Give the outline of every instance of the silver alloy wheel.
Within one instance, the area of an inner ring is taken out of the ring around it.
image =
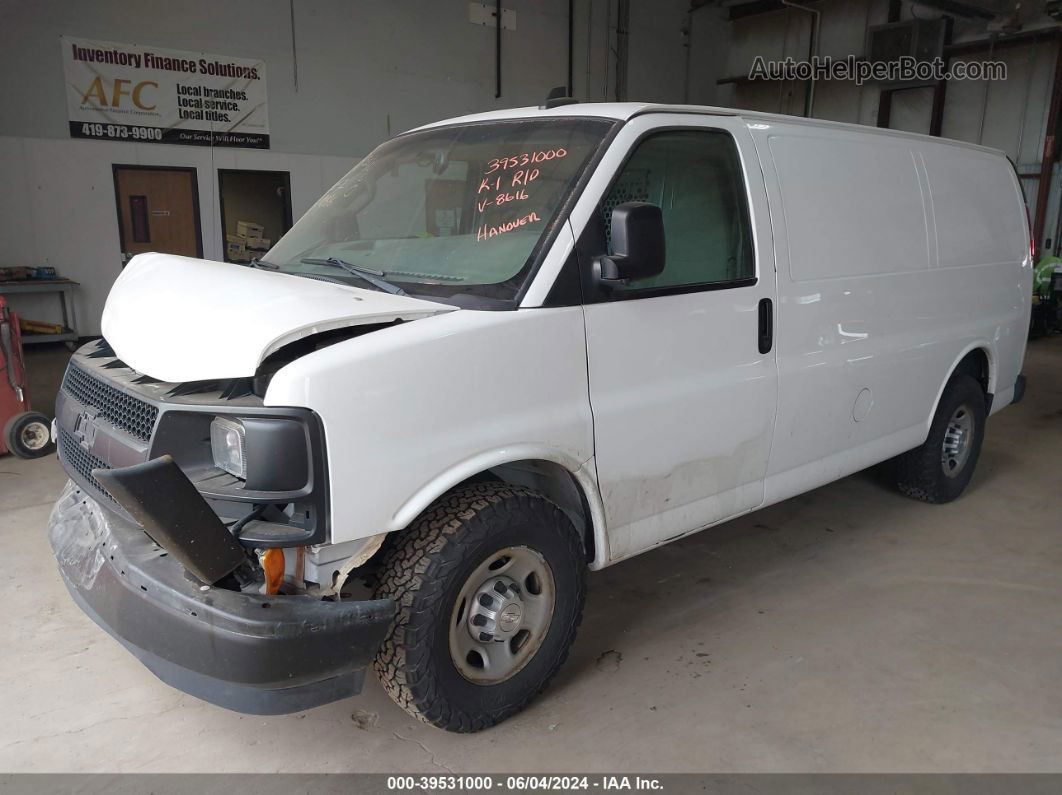
[[[505,681],[521,670],[534,656],[548,632],[555,608],[556,590],[551,568],[541,554],[526,546],[506,548],[495,552],[474,570],[462,587],[455,602],[449,628],[449,645],[452,662],[463,677],[476,684],[491,685]]]
[[[43,449],[50,442],[50,430],[44,423],[37,421],[28,423],[21,430],[19,436],[20,441],[25,449],[34,452]]]
[[[949,477],[957,477],[962,471],[971,451],[975,420],[972,411],[964,404],[959,406],[948,421],[942,445],[942,468],[945,475]]]

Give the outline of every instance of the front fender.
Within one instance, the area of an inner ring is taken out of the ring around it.
[[[596,469],[592,459],[580,462],[561,451],[548,449],[536,444],[519,444],[477,454],[440,473],[415,492],[399,509],[392,518],[388,532],[404,529],[433,502],[455,486],[485,471],[508,464],[527,461],[547,461],[557,464],[572,476],[586,501],[589,511],[588,521],[594,536],[595,557],[590,564],[594,570],[603,567],[609,561],[609,550],[604,509],[596,477]]]
[[[593,433],[589,402],[582,311],[579,306],[495,312],[463,310],[386,328],[318,350],[282,368],[271,381],[265,404],[312,407],[324,423],[331,485],[332,543],[353,540],[404,527],[445,489],[492,466],[527,458],[550,459],[576,475],[593,456]]]
[[[483,452],[459,462],[440,473],[422,486],[398,509],[385,529],[389,532],[405,528],[436,499],[458,484],[476,475],[504,464],[532,460],[544,460],[559,464],[574,476],[586,462],[579,462],[561,451],[551,450],[535,444],[519,444]]]

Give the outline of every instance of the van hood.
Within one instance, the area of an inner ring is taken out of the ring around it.
[[[151,253],[134,256],[116,281],[106,301],[101,323],[103,335],[118,357],[132,369],[168,383],[252,376],[264,358],[284,345],[313,334],[351,326],[412,320],[457,310],[449,305],[237,265],[172,255]]]

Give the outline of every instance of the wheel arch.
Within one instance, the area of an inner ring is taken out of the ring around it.
[[[467,482],[490,479],[526,486],[544,494],[558,505],[572,521],[583,540],[589,568],[600,569],[607,563],[609,553],[603,505],[597,486],[593,459],[583,462],[562,452],[534,445],[519,445],[497,450],[487,451],[464,460],[434,477],[409,497],[394,514],[387,530],[391,533],[403,530],[438,498],[455,487]]]
[[[939,385],[933,405],[926,421],[927,433],[932,422],[947,385],[957,373],[966,373],[975,378],[981,386],[986,399],[986,415],[991,409],[992,398],[996,390],[997,365],[996,358],[991,345],[988,341],[980,340],[968,344],[954,360],[945,377]]]

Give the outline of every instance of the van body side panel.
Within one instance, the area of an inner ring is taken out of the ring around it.
[[[904,137],[782,123],[753,126],[772,211],[779,276],[777,331],[779,379],[778,419],[766,483],[766,502],[775,502],[854,472],[923,443],[940,394],[956,362],[973,347],[984,347],[1002,388],[1016,379],[1021,366],[1029,309],[1024,211],[1005,157],[984,150]],[[984,222],[994,239],[992,246],[958,246],[954,241],[968,234],[979,240]],[[978,221],[982,215],[997,216],[993,222]]]
[[[400,529],[411,500],[425,505],[449,487],[471,475],[467,461],[495,465],[532,456],[555,461],[574,471],[593,456],[593,439],[587,387],[585,340],[581,307],[500,312],[463,310],[381,330],[319,350],[285,366],[275,376],[266,394],[266,405],[297,405],[314,409],[324,423],[331,482],[332,542],[340,542]]]
[[[765,149],[772,160],[779,189],[779,213],[784,219],[785,235],[779,244],[778,364],[779,368],[779,411],[768,477],[799,469],[799,476],[790,488],[799,491],[840,477],[865,464],[857,449],[876,440],[920,425],[940,383],[930,349],[935,343],[919,320],[933,311],[934,296],[926,295],[925,280],[930,264],[929,229],[916,160],[907,140],[779,125],[768,133]],[[911,430],[895,441],[895,446],[920,443]]]
[[[984,340],[989,354],[990,376],[989,390],[994,394],[993,412],[1008,406],[1013,395],[1013,387],[1022,368],[1030,318],[1033,269],[1029,251],[1028,219],[1015,172],[1005,158],[981,151],[928,142],[917,145],[925,164],[925,172],[935,216],[941,286],[951,298],[935,316],[937,334],[959,346],[964,341]]]

